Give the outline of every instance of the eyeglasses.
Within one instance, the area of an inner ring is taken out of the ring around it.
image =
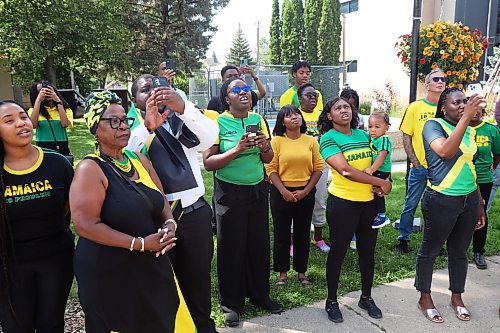
[[[432,81],[438,83],[436,82],[442,81],[440,82],[446,83],[447,79],[446,81],[446,77],[434,77],[433,76]]]
[[[130,117],[127,117],[123,119],[121,119],[117,117],[109,117],[105,118],[100,118],[100,121],[104,120],[108,120],[112,129],[116,129],[120,127],[122,123],[123,123],[129,127],[134,123],[134,118]]]
[[[229,91],[235,94],[239,94],[242,91],[246,93],[251,91],[251,87],[247,85],[246,85],[242,87],[236,86],[234,87]]]
[[[302,96],[305,96],[310,99],[314,98],[318,98],[318,95],[320,95],[316,92],[308,92],[310,93],[302,94]]]

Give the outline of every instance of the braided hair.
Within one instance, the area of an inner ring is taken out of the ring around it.
[[[444,113],[442,110],[443,105],[444,105],[449,94],[459,91],[461,92],[461,90],[455,87],[451,88],[445,88],[445,89],[441,94],[438,102],[436,111],[435,118],[444,118]]]
[[[229,105],[226,100],[226,97],[228,97],[228,88],[231,83],[236,80],[242,80],[241,78],[233,77],[229,79],[221,86],[220,91],[220,97],[222,104],[224,110],[229,110]]]
[[[355,129],[358,127],[359,119],[358,112],[356,108],[351,104],[349,102],[345,97],[337,97],[328,101],[324,107],[318,119],[318,129],[321,134],[323,134],[334,128],[332,120],[329,120],[327,115],[331,109],[338,101],[342,100],[348,103],[351,107],[352,114],[352,118],[350,124],[350,129]]]
[[[6,186],[3,172],[5,156],[5,148],[3,143],[0,139],[0,263],[1,267],[0,278],[0,284],[2,287],[1,294],[6,297],[11,313],[16,317],[13,309],[9,291],[13,281],[13,241],[11,231],[11,226],[4,195]],[[15,101],[11,100],[0,101],[0,109],[6,105],[13,104],[18,106],[25,111],[24,107]]]
[[[359,97],[358,93],[354,90],[350,88],[344,88],[340,94],[340,97],[343,97],[347,99],[348,100],[351,98],[353,98],[355,102],[355,105],[353,105],[356,109],[357,111],[359,108]]]

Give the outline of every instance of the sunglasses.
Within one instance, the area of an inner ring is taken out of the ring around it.
[[[440,82],[446,83],[447,79],[446,81],[446,77],[434,77],[433,76],[432,81],[438,83],[436,82],[442,81]]]
[[[123,119],[121,119],[117,117],[109,117],[105,118],[100,118],[100,121],[104,120],[108,120],[112,129],[116,129],[120,127],[122,123],[123,123],[129,127],[134,123],[134,118],[130,117],[127,117]]]
[[[318,98],[318,93],[314,92],[310,92],[305,94],[301,95],[304,96],[305,96],[310,99],[314,98]]]
[[[246,85],[242,87],[236,86],[234,87],[229,91],[235,94],[239,94],[242,91],[246,93],[251,91],[251,87],[247,85]]]

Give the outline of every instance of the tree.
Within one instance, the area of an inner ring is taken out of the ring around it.
[[[340,4],[338,0],[323,0],[321,16],[318,34],[318,63],[322,65],[333,65],[337,66],[339,62],[340,52],[340,43],[341,41],[340,36],[341,32],[340,13]]]
[[[305,11],[304,15],[305,49],[305,59],[313,65],[318,64],[318,33],[322,7],[323,0],[306,0]]]
[[[292,2],[292,7],[294,8],[295,14],[295,18],[296,18],[295,22],[297,26],[298,34],[298,39],[297,41],[299,49],[299,59],[303,59],[305,56],[305,42],[304,19],[304,7],[302,1],[303,0],[291,0]]]
[[[135,75],[147,72],[156,73],[159,65],[166,57],[173,58],[177,65],[177,69],[182,72],[189,73],[193,70],[199,69],[200,65],[199,59],[204,58],[212,37],[217,28],[211,25],[214,14],[226,5],[230,0],[192,0],[188,1],[180,0],[128,0],[131,4],[131,8],[128,23],[133,33],[133,42],[131,46],[133,70]]]
[[[251,57],[251,49],[247,40],[243,33],[240,23],[239,25],[234,38],[233,38],[229,53],[226,57],[226,63],[233,65],[239,65],[242,59],[247,59],[249,65],[254,63]]]
[[[127,4],[126,0],[91,0],[87,1],[69,0],[43,0],[33,1],[12,0],[8,1],[0,1],[0,54],[6,56],[7,63],[11,68],[15,84],[25,87],[31,83],[44,79],[63,87],[69,87],[69,71],[73,70],[81,85],[87,84],[94,78],[101,78],[111,72],[122,72],[130,67],[127,51],[128,30],[124,22],[124,17],[115,13],[123,13]]]
[[[489,75],[492,75],[494,72],[495,68],[497,64],[500,59],[500,48],[499,46],[495,46],[494,48],[493,46],[493,55],[489,56],[487,56],[488,61],[488,65],[485,68],[485,73]]]
[[[299,60],[300,60],[300,33],[298,29],[297,19],[297,12],[292,1],[294,0],[283,0],[283,8],[281,44],[281,60],[283,64],[291,64]]]
[[[279,9],[279,0],[273,0],[272,9],[272,16],[270,30],[269,53],[269,60],[271,64],[281,64],[281,23]]]

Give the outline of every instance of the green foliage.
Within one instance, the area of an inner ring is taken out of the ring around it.
[[[8,64],[11,68],[15,83],[25,88],[33,82],[45,79],[55,83],[60,87],[69,87],[69,70],[73,70],[78,84],[84,85],[94,79],[105,78],[108,73],[122,73],[131,67],[127,53],[128,32],[122,14],[128,5],[126,0],[91,0],[87,1],[69,0],[43,0],[33,1],[11,0],[2,2],[2,9],[0,13],[0,54],[4,55]]]
[[[240,23],[234,37],[230,48],[229,53],[226,57],[226,62],[229,64],[239,66],[241,59],[248,59],[248,65],[254,64],[253,60],[251,56],[251,49],[247,40],[241,28]]]
[[[298,28],[298,20],[296,6],[294,6],[294,0],[283,0],[283,8],[281,44],[281,60],[283,64],[292,64],[300,59],[300,39],[301,33]]]
[[[145,0],[141,1],[129,1],[131,7],[128,13],[128,24],[133,36],[133,44],[129,46],[132,52],[133,76],[145,73],[156,73],[159,65],[167,56],[174,59],[177,65],[177,72],[189,73],[200,68],[200,59],[204,58],[212,37],[217,28],[212,25],[213,16],[229,2],[229,0],[194,0],[190,1],[176,0]]]
[[[488,65],[485,68],[485,69],[486,74],[490,75],[493,74],[495,67],[500,59],[500,46],[496,46],[492,48],[494,52],[493,55],[487,57],[488,61]]]
[[[305,59],[312,65],[318,64],[318,33],[322,7],[323,0],[306,0],[305,10],[304,17],[304,24],[305,52]]]
[[[341,40],[340,39],[341,30],[340,15],[340,4],[338,0],[324,0],[323,2],[319,27],[318,40],[318,63],[322,65],[337,65],[339,61]]]
[[[364,115],[369,115],[371,110],[372,104],[370,101],[362,101],[360,104],[359,108],[359,112]]]
[[[279,8],[279,0],[273,0],[272,9],[272,16],[270,28],[269,54],[269,60],[271,64],[281,64],[281,24]]]
[[[305,42],[304,19],[304,8],[302,0],[290,0],[292,1],[292,5],[295,11],[296,15],[296,22],[299,35],[298,41],[297,41],[299,49],[299,53],[300,59],[303,59],[305,55]]]
[[[268,65],[270,64],[269,55],[270,50],[269,47],[269,42],[267,38],[265,37],[260,37],[259,40],[259,57],[260,55],[259,61],[261,65]]]

